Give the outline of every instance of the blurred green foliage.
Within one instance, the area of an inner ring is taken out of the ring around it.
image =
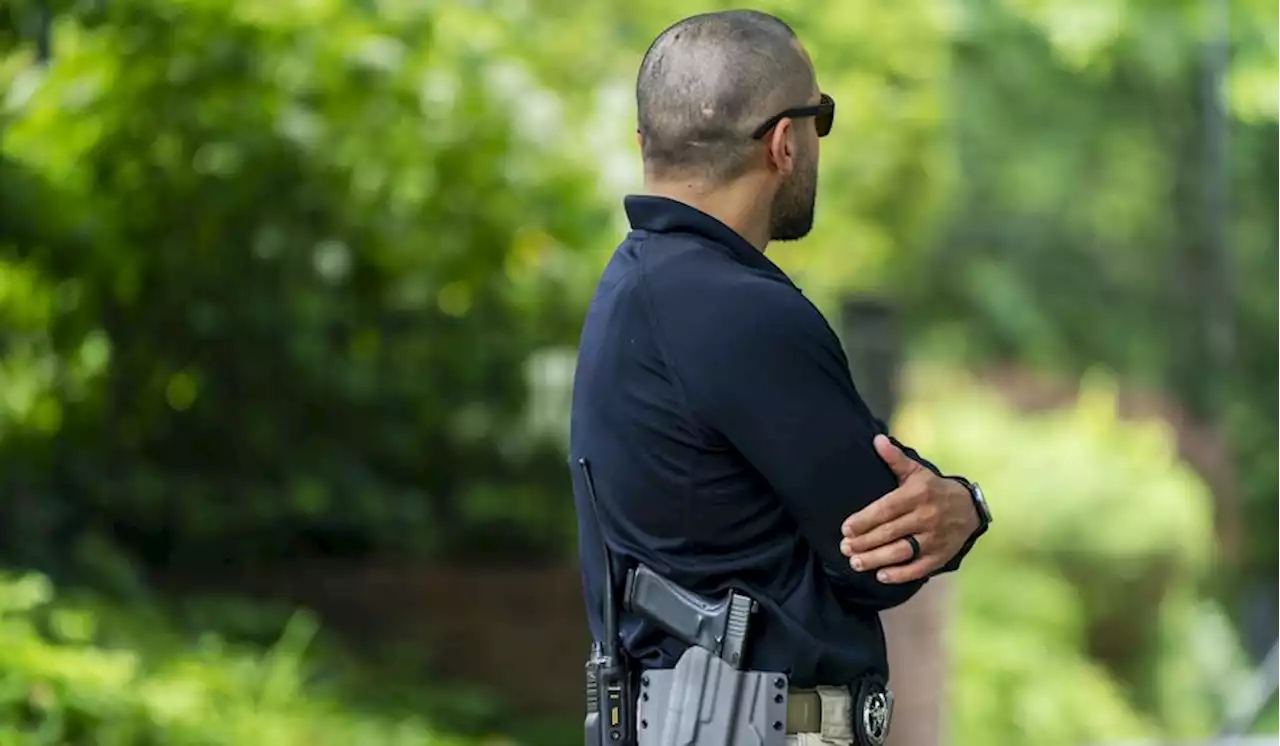
[[[1237,468],[1249,545],[1228,549],[1242,560],[1248,582],[1269,585],[1274,576],[1277,475],[1277,266],[1277,6],[1263,0],[1099,0],[1083,4],[1058,0],[901,0],[763,0],[754,6],[778,14],[796,29],[815,61],[821,86],[841,102],[836,135],[824,140],[817,226],[803,245],[771,248],[771,254],[821,306],[831,309],[852,289],[891,295],[907,315],[909,335],[930,352],[975,365],[1010,361],[1072,378],[1101,363],[1131,384],[1160,392],[1226,439]],[[633,141],[631,85],[643,48],[664,26],[689,13],[737,7],[731,0],[677,4],[667,0],[589,3],[487,1],[471,3],[454,28],[518,56],[557,88],[570,110],[583,112],[580,143],[599,160],[615,193],[639,186],[638,154]],[[1209,89],[1217,44],[1225,45],[1221,92]],[[1223,138],[1214,139],[1211,102],[1222,100]],[[589,287],[599,263],[585,262],[583,285]],[[605,256],[613,243],[606,241],[593,253]]]
[[[540,346],[573,341],[580,309],[566,300],[561,268],[607,214],[585,165],[514,125],[522,120],[519,69],[459,48],[455,36],[435,32],[447,13],[407,7],[375,14],[354,3],[165,2],[121,0],[77,24],[65,16],[54,28],[58,61],[46,71],[21,52],[5,60],[9,95],[0,186],[6,208],[0,221],[0,317],[5,321],[0,427],[3,492],[19,502],[4,544],[38,567],[55,567],[73,523],[117,537],[155,563],[250,562],[284,552],[326,549],[482,553],[495,535],[528,552],[572,530],[567,521],[549,522],[534,542],[467,508],[494,491],[517,503],[550,503],[563,468],[559,453],[522,438],[523,362]]]
[[[948,467],[982,474],[986,487],[1002,497],[1001,526],[969,559],[958,578],[959,604],[950,635],[957,671],[950,687],[953,743],[1070,745],[1124,737],[1205,735],[1217,722],[1245,667],[1230,627],[1206,593],[1212,542],[1211,502],[1203,485],[1176,460],[1170,435],[1160,424],[1123,422],[1116,416],[1113,380],[1103,376],[1090,377],[1075,408],[1041,415],[1017,415],[992,392],[942,369],[917,368],[897,426],[902,434]],[[52,602],[49,583],[33,576],[0,580],[0,692],[0,719],[35,734],[11,743],[275,743],[444,743],[419,721],[389,714],[364,716],[351,703],[367,699],[384,711],[398,690],[384,677],[359,686],[368,696],[356,697],[342,658],[328,649],[322,667],[302,659],[315,630],[307,616],[219,599],[184,604],[177,619],[135,604],[126,611],[79,597]],[[398,712],[427,709],[426,692],[401,702]]]
[[[1141,737],[1201,737],[1211,735],[1247,667],[1228,620],[1208,594],[1213,542],[1213,505],[1205,486],[1178,460],[1172,435],[1160,424],[1126,422],[1117,417],[1114,380],[1096,373],[1085,381],[1078,404],[1070,409],[1030,416],[1016,414],[998,395],[946,372],[924,369],[912,383],[913,394],[897,421],[902,436],[950,470],[982,475],[984,488],[1001,497],[1000,527],[978,546],[957,576],[959,607],[950,640],[957,669],[950,690],[955,744],[1076,744]]]
[[[1233,450],[1249,526],[1273,526],[1277,520],[1277,242],[1277,9],[1275,3],[1117,0],[1085,3],[967,0],[956,20],[949,91],[954,126],[949,131],[961,178],[936,241],[903,257],[897,278],[915,327],[970,361],[1010,360],[1073,377],[1100,363],[1119,373],[1129,385],[1164,392],[1197,422],[1217,428]],[[1260,583],[1275,582],[1276,531],[1253,531],[1248,546],[1228,548]],[[1228,56],[1221,94],[1211,92],[1212,51],[1221,39]],[[1221,137],[1216,136],[1210,104],[1220,94],[1225,106]]]
[[[1280,733],[1280,708],[1274,700],[1263,714],[1255,730],[1258,733]]]
[[[581,307],[616,232],[610,195],[636,183],[627,88],[645,43],[680,14],[731,4],[508,2],[445,3],[158,0],[53,3],[54,64],[33,66],[35,2],[22,0],[0,17],[4,98],[0,175],[0,317],[5,321],[1,458],[5,491],[20,505],[9,544],[44,568],[84,534],[113,535],[158,563],[221,563],[321,551],[547,556],[567,545],[561,454],[527,432],[525,364],[536,349],[573,343]],[[839,136],[824,144],[821,222],[803,249],[780,249],[778,258],[823,305],[857,287],[895,294],[919,336],[971,361],[1011,360],[1075,373],[1096,362],[1170,392],[1194,412],[1227,428],[1242,466],[1242,485],[1261,516],[1275,507],[1275,388],[1275,132],[1274,79],[1274,7],[1258,2],[1231,5],[1229,293],[1196,293],[1208,243],[1202,52],[1213,31],[1204,3],[1113,0],[1082,11],[1069,3],[973,0],[961,3],[774,0],[763,4],[795,25],[841,109]],[[1221,359],[1203,318],[1231,318],[1237,354]],[[1272,534],[1254,541],[1253,566],[1275,554]]]
[[[48,581],[40,575],[0,576],[0,744],[7,746],[159,746],[239,746],[250,743],[289,746],[384,744],[391,746],[450,746],[463,742],[436,733],[419,718],[358,714],[334,697],[333,687],[317,681],[304,653],[315,628],[306,616],[297,616],[288,624],[281,639],[265,655],[207,634],[194,645],[187,644],[159,619],[133,611],[122,625],[109,614],[110,606],[55,599]]]
[[[614,197],[639,185],[629,88],[645,44],[678,16],[733,3],[338,0],[11,0],[0,5],[0,525],[4,559],[67,579],[143,594],[128,557],[158,570],[249,566],[300,553],[552,558],[567,548],[573,527],[555,428],[557,410],[529,412],[530,394],[565,373],[536,352],[573,345],[585,300],[621,228]],[[852,289],[892,294],[929,352],[976,365],[1007,361],[1073,377],[1102,362],[1122,379],[1159,389],[1230,437],[1248,507],[1247,572],[1272,583],[1276,550],[1276,5],[1258,0],[1231,2],[1226,153],[1227,252],[1216,252],[1205,49],[1213,39],[1212,4],[1191,0],[898,0],[765,0],[757,5],[790,20],[811,50],[823,87],[841,103],[836,135],[824,141],[818,228],[805,244],[770,251],[824,307]],[[1000,499],[1000,525],[962,572],[955,719],[957,743],[1063,743],[1128,734],[1202,733],[1219,713],[1212,689],[1236,673],[1232,635],[1208,597],[1212,512],[1202,485],[1175,462],[1167,434],[1117,422],[1103,383],[1093,383],[1074,412],[1023,419],[956,381],[928,379],[902,417],[903,435],[948,469],[976,474]],[[431,742],[426,731],[340,715],[303,685],[291,648],[269,659],[173,644],[132,654],[162,626],[125,618],[127,633],[94,649],[43,605],[47,587],[30,580],[0,584],[0,688],[0,719],[46,729],[20,743],[135,742]],[[52,65],[35,59],[42,7],[51,10]],[[1222,346],[1212,320],[1228,320],[1235,342]]]

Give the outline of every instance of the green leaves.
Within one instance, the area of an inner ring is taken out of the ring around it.
[[[561,153],[563,141],[535,125],[536,82],[510,53],[483,45],[484,34],[444,34],[466,8],[415,9],[406,5],[376,16],[348,3],[286,3],[120,0],[91,25],[59,24],[57,61],[28,96],[14,104],[2,144],[15,172],[48,186],[28,208],[41,218],[4,214],[0,235],[12,237],[0,313],[31,320],[32,334],[66,341],[42,352],[48,380],[33,378],[36,361],[23,356],[12,389],[35,432],[59,432],[56,442],[74,443],[83,470],[65,499],[138,527],[154,538],[163,523],[193,555],[250,531],[282,531],[274,543],[321,526],[349,525],[360,536],[469,535],[455,506],[474,477],[494,482],[495,434],[524,409],[523,361],[539,346],[573,341],[577,311],[559,266],[584,245],[605,240],[590,172]],[[481,437],[453,435],[457,408],[482,400],[496,415]],[[98,372],[72,401],[56,383],[72,375],[71,353],[84,345]],[[61,281],[77,287],[77,306],[56,305],[54,290],[15,295],[23,287],[56,288]],[[156,464],[156,490],[131,490],[143,463]],[[542,482],[529,499],[559,506],[558,482]],[[403,494],[432,494],[426,509],[404,510]],[[67,236],[71,217],[91,227],[78,242]]]
[[[1244,669],[1238,643],[1219,610],[1201,591],[1213,563],[1213,505],[1205,486],[1179,462],[1173,436],[1160,424],[1127,422],[1117,415],[1114,385],[1102,375],[1087,377],[1075,406],[1036,415],[1017,414],[995,394],[940,370],[919,369],[896,427],[902,438],[947,470],[980,480],[998,518],[958,574],[957,626],[951,634],[956,666],[950,709],[955,743],[1018,744],[1030,742],[1067,745],[1111,739],[1155,737],[1177,738],[1205,736],[1223,712],[1224,682]]]
[[[312,682],[313,666],[308,650],[317,628],[308,616],[294,614],[275,634],[278,639],[265,654],[206,636],[199,646],[181,638],[163,619],[134,609],[132,616],[122,617],[112,608],[54,598],[49,582],[41,576],[0,576],[0,743],[16,746],[51,746],[74,743],[132,746],[151,744],[174,746],[230,746],[248,743],[270,743],[285,746],[334,746],[365,742],[403,746],[457,746],[457,741],[438,735],[418,718],[379,717],[346,710],[335,697]],[[236,609],[243,620],[253,610]]]

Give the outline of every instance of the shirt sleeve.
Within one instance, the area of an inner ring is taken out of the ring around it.
[[[874,450],[873,437],[884,430],[855,390],[840,343],[819,313],[796,289],[771,282],[767,288],[754,288],[749,302],[721,304],[726,307],[694,322],[701,345],[689,388],[695,410],[754,466],[778,495],[822,565],[840,601],[880,611],[901,604],[916,593],[925,581],[892,585],[881,584],[872,573],[855,573],[839,550],[843,520],[898,486],[895,476]]]

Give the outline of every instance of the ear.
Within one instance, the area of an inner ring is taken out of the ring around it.
[[[638,146],[643,150],[643,142],[644,138],[640,130],[638,128],[636,131],[636,141]]]
[[[788,176],[795,168],[795,149],[793,141],[794,130],[790,119],[783,119],[770,132],[766,137],[767,158],[770,168],[783,176]]]

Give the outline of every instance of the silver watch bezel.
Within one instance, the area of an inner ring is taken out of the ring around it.
[[[974,482],[969,482],[969,490],[985,526],[991,524],[993,520],[988,502],[986,501],[984,492],[978,483]]]

